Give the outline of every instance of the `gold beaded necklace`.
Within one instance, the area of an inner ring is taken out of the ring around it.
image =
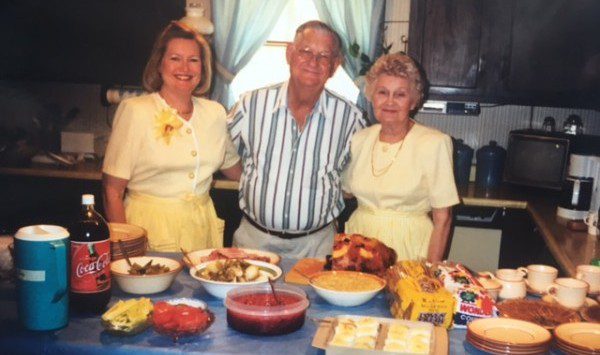
[[[394,163],[399,153],[403,146],[405,140],[413,125],[409,125],[407,132],[402,140],[393,157],[389,164],[382,168],[378,169],[375,168],[375,162],[374,164],[375,156],[375,146],[379,138],[375,139],[372,146],[371,153],[371,172],[374,177],[379,177],[387,173],[391,167]]]

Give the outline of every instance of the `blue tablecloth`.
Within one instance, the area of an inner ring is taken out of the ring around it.
[[[67,327],[60,330],[48,332],[36,332],[23,329],[18,322],[16,307],[16,293],[14,285],[6,283],[0,284],[0,354],[131,354],[135,352],[149,354],[181,353],[197,352],[219,354],[229,353],[242,354],[323,354],[323,351],[310,346],[318,325],[311,318],[322,318],[344,314],[390,317],[390,311],[384,293],[380,293],[371,301],[361,306],[348,308],[332,306],[319,297],[310,287],[302,287],[307,293],[311,303],[304,326],[298,331],[287,335],[270,337],[262,337],[245,335],[227,327],[226,310],[222,301],[207,294],[199,283],[189,275],[188,270],[184,268],[169,290],[159,294],[151,295],[152,301],[184,297],[191,297],[205,301],[217,318],[214,323],[203,335],[181,339],[175,343],[170,339],[155,332],[151,329],[133,337],[119,337],[104,332],[100,322],[100,317],[84,317],[73,315]],[[450,344],[450,354],[482,354],[464,341],[466,330],[450,330],[449,334]],[[123,293],[114,283],[111,305],[120,299],[128,299],[136,296]],[[281,266],[284,272],[289,270],[296,260],[282,260]]]

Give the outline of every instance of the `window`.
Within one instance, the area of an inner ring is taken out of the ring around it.
[[[286,42],[292,42],[297,27],[308,20],[320,19],[312,0],[293,0],[285,7],[266,44],[257,52],[246,66],[240,71],[231,84],[231,89],[236,100],[244,92],[268,85],[284,81],[289,77],[289,69],[285,56]],[[355,103],[359,90],[342,67],[340,66],[332,78],[327,83],[325,87]]]

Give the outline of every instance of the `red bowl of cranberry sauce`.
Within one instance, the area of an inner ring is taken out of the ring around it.
[[[239,287],[228,292],[224,302],[227,309],[227,322],[230,327],[240,332],[255,335],[279,335],[291,333],[299,329],[303,326],[309,302],[306,294],[302,289],[293,286],[274,284],[277,301],[274,297],[268,284],[261,284],[253,286]]]

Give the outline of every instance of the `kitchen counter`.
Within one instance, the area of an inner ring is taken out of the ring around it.
[[[575,277],[577,266],[581,264],[589,264],[590,260],[600,253],[600,238],[590,235],[585,232],[578,232],[567,229],[567,220],[556,216],[556,207],[558,203],[558,193],[542,190],[534,191],[524,188],[505,185],[499,188],[490,190],[477,189],[472,183],[466,188],[459,191],[464,205],[492,207],[526,209],[533,220],[551,253],[565,273],[570,276]]]
[[[69,167],[61,165],[34,163],[24,167],[14,167],[0,166],[0,175],[11,176],[27,176],[34,177],[55,178],[74,179],[79,180],[102,181],[102,161],[94,160],[96,161],[85,161]],[[218,179],[213,181],[213,187],[221,189],[229,189],[233,190],[238,188],[238,183],[233,181],[223,180]]]
[[[499,188],[485,190],[476,188],[473,183],[468,186],[459,190],[464,205],[490,207],[523,209],[527,210],[545,241],[550,251],[565,273],[571,276],[575,275],[576,266],[580,264],[587,264],[593,257],[599,253],[600,245],[599,238],[591,236],[584,232],[574,232],[566,228],[566,221],[557,217],[555,211],[559,194],[545,191],[535,192],[529,189],[506,185]],[[97,161],[87,161],[71,167],[63,167],[56,165],[34,164],[27,167],[0,167],[0,175],[43,177],[101,181],[101,163]],[[219,189],[234,190],[238,188],[238,183],[216,178],[213,187]]]

